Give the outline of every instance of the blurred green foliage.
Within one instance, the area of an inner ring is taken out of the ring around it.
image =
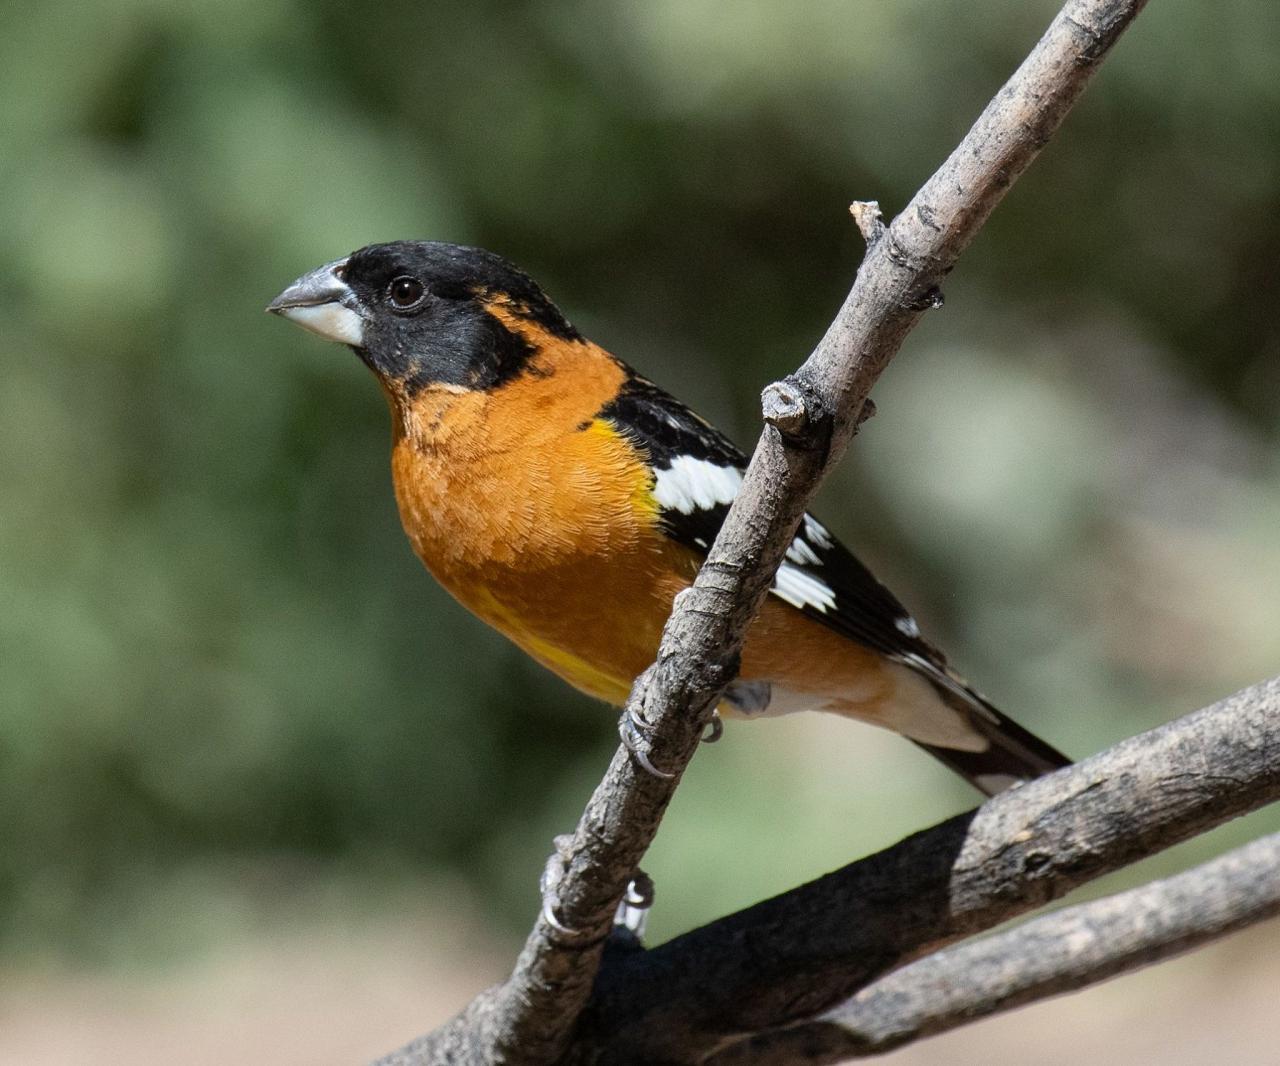
[[[83,0],[9,9],[0,43],[0,494],[0,949],[105,952],[189,936],[222,899],[358,878],[357,901],[406,880],[474,896],[514,932],[528,920],[551,833],[569,828],[613,745],[613,716],[544,674],[453,604],[417,566],[399,530],[389,489],[384,404],[356,359],[261,314],[265,302],[300,272],[371,241],[423,236],[485,245],[538,276],[581,328],[750,442],[759,388],[805,356],[848,288],[861,249],[844,207],[854,197],[898,208],[950,150],[1056,9],[1055,2],[717,4],[702,0],[345,4]],[[1224,7],[1166,0],[1140,18],[1059,136],[993,219],[877,392],[880,410],[824,493],[822,513],[902,595],[981,688],[1050,740],[1082,755],[1274,671],[1280,659],[1280,325],[1280,23],[1262,0]],[[663,891],[659,933],[794,884],[973,800],[908,745],[865,729],[814,720],[739,728],[698,758],[651,859]]]

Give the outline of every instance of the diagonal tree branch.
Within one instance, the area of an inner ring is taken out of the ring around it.
[[[843,1005],[813,1021],[746,1040],[706,1061],[712,1066],[792,1066],[800,1062],[818,1064],[883,1054],[921,1037],[935,1035],[994,1014],[1085,987],[1190,950],[1280,913],[1280,834],[1272,834],[1178,875],[1118,894],[1042,916],[1012,930],[941,951],[876,981]]]
[[[916,834],[888,849],[655,948],[608,961],[601,974],[579,1062],[600,1051],[609,1062],[700,1062],[736,1039],[812,1019],[884,975],[959,938],[973,935],[1042,905],[1079,885],[1280,798],[1280,677],[1129,740],[1071,767],[995,797],[978,809]]]
[[[662,779],[643,772],[623,748],[616,753],[564,853],[561,874],[549,901],[551,914],[537,920],[509,980],[483,994],[452,1022],[390,1057],[384,1063],[472,1062],[547,1063],[564,1054],[593,984],[614,910],[652,838],[716,703],[736,672],[743,639],[825,468],[841,454],[858,422],[871,387],[924,311],[940,303],[938,285],[1006,192],[1048,141],[1118,37],[1145,5],[1146,0],[1070,0],[951,156],[883,233],[863,224],[872,241],[847,299],[814,352],[795,374],[765,391],[766,425],[736,501],[692,588],[678,596],[655,662],[636,682],[626,712],[647,726],[650,759],[672,775]]]

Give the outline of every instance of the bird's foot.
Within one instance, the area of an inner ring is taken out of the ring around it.
[[[639,946],[645,930],[648,912],[653,903],[655,891],[653,881],[643,870],[637,869],[629,882],[622,899],[618,904],[610,937],[624,946]],[[584,940],[586,934],[563,923],[556,914],[558,888],[566,873],[573,838],[571,834],[560,834],[553,839],[554,850],[547,860],[539,884],[542,901],[541,917],[551,929],[563,939],[576,942]]]
[[[659,779],[672,779],[675,775],[657,768],[650,759],[647,750],[654,727],[627,706],[623,708],[619,720],[618,726],[621,743],[644,771]]]
[[[716,743],[722,738],[724,730],[723,721],[718,710],[713,710],[705,731],[700,741],[707,744]]]
[[[624,707],[619,718],[618,728],[621,742],[640,767],[652,776],[662,779],[672,779],[675,775],[660,769],[653,764],[648,754],[649,741],[653,732],[653,726],[637,714],[633,714],[628,707]],[[714,743],[721,739],[724,729],[722,720],[718,710],[713,710],[701,741],[705,743]]]
[[[655,890],[653,881],[643,870],[637,869],[628,885],[626,892],[619,904],[615,915],[612,936],[638,945],[644,934],[649,911],[654,901]]]
[[[571,940],[581,939],[584,934],[562,923],[556,915],[555,910],[558,899],[558,887],[565,874],[569,857],[569,851],[573,838],[571,834],[556,835],[553,841],[555,850],[548,858],[539,882],[542,904],[541,916],[548,926],[562,937]]]

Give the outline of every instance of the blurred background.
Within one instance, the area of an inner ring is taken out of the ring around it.
[[[1055,0],[866,3],[573,0],[552,4],[83,1],[9,7],[0,48],[0,965],[0,1061],[19,1063],[353,1063],[397,1046],[504,974],[537,908],[537,879],[554,834],[570,829],[615,745],[614,716],[534,666],[435,588],[402,538],[389,486],[387,413],[373,381],[351,354],[261,314],[265,303],[298,274],[369,242],[423,236],[488,246],[526,267],[586,333],[686,398],[748,447],[757,434],[759,390],[808,354],[850,285],[862,247],[845,205],[874,197],[891,216],[950,151],[1057,10]],[[1280,22],[1264,0],[1221,7],[1165,0],[1138,19],[1057,138],[1000,208],[875,392],[879,411],[824,489],[819,508],[993,701],[1068,752],[1083,756],[1276,672],[1280,650]],[[731,729],[694,762],[646,865],[659,884],[655,941],[827,871],[975,803],[975,795],[908,744],[871,729],[805,716]],[[899,1062],[1180,1062],[1222,1061],[1272,1063],[1280,1026],[1258,991],[1280,978],[1277,930],[1260,927],[1210,953],[900,1053]],[[1265,811],[1149,862],[1097,891],[1170,872],[1280,824]]]

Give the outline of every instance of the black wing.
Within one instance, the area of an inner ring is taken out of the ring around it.
[[[654,383],[631,371],[618,397],[599,413],[646,455],[655,472],[655,492],[664,529],[673,539],[704,555],[720,529],[747,463],[746,455],[718,430]],[[806,515],[774,582],[773,593],[817,621],[870,648],[921,667],[945,670],[945,659],[921,637],[914,620],[893,594],[813,517]]]
[[[932,684],[947,705],[965,717],[990,745],[981,752],[951,750],[925,744],[919,745],[987,794],[1069,764],[1070,760],[1000,712],[948,667],[944,656],[922,637],[917,623],[894,595],[817,520],[806,514],[775,579],[771,593],[832,630],[919,672]],[[665,530],[672,538],[699,553],[705,553],[718,533],[739,485],[748,459],[729,439],[675,398],[628,368],[629,376],[618,396],[599,413],[646,455],[655,473],[654,493]]]

